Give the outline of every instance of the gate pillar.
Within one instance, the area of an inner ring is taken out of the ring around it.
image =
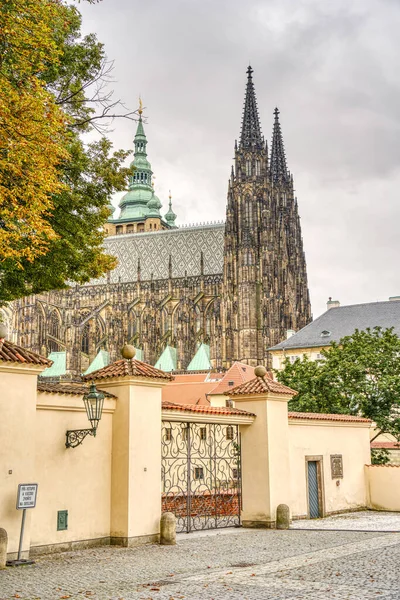
[[[286,504],[290,507],[291,492],[290,485],[288,402],[296,392],[281,384],[265,377],[266,371],[263,367],[257,367],[254,374],[261,373],[256,378],[237,387],[227,393],[235,403],[236,407],[253,413],[256,417],[252,425],[240,426],[241,436],[242,476],[242,525],[246,527],[273,528],[276,524],[276,510],[279,504]]]
[[[160,533],[161,504],[160,483],[161,459],[161,397],[162,387],[170,380],[170,375],[141,362],[133,360],[118,361],[86,377],[95,379],[98,388],[113,393],[117,398],[116,407],[113,417],[111,495],[111,513],[110,534],[111,544],[128,547],[151,542],[159,541]]]

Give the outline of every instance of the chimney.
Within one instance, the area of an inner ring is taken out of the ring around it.
[[[329,297],[327,304],[327,310],[332,309],[330,308],[335,308],[340,307],[340,302],[337,300],[332,300],[332,297]]]
[[[286,332],[286,339],[289,339],[291,337],[296,333],[295,330],[291,329],[288,329]]]

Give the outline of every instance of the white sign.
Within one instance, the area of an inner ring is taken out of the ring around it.
[[[37,489],[38,491],[38,484],[19,484],[18,487],[17,505],[17,509],[21,509],[34,508],[36,505]]]

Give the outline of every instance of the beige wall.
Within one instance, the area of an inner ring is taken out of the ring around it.
[[[366,506],[367,494],[364,473],[364,465],[370,463],[369,427],[361,423],[330,422],[293,420],[289,419],[289,438],[290,466],[292,497],[291,503],[292,515],[298,517],[304,517],[308,515],[306,476],[306,456],[322,456],[323,464],[323,492],[325,513],[347,510]],[[332,479],[330,457],[334,454],[341,454],[343,458],[343,479],[339,479],[339,485],[335,485],[337,480]]]
[[[368,507],[377,510],[396,511],[400,512],[400,467],[387,465],[365,465],[365,473],[367,482],[368,498]]]
[[[0,363],[0,440],[1,444],[0,459],[0,526],[7,530],[9,541],[8,552],[14,552],[18,551],[19,536],[21,525],[22,511],[16,509],[18,483],[36,483],[35,460],[36,437],[32,429],[35,422],[37,375],[44,369],[19,366],[10,366]],[[27,510],[26,525],[26,534],[24,538],[23,551],[28,551],[30,544],[30,520],[34,509]]]
[[[75,448],[65,448],[66,430],[90,428],[81,395],[37,393],[37,417],[33,422],[32,438],[36,437],[35,478],[39,485],[37,506],[32,512],[31,546],[49,545],[81,540],[88,540],[106,537],[110,535],[112,417],[116,402],[115,399],[105,399],[102,418],[95,437],[87,436],[81,445]],[[57,514],[58,510],[68,510],[68,531],[57,531]]]
[[[278,370],[282,370],[286,358],[301,358],[306,355],[310,360],[314,361],[320,358],[321,351],[328,347],[317,347],[315,348],[303,348],[283,350],[277,350],[271,352],[272,358],[272,365],[273,369]]]
[[[117,542],[129,545],[134,537],[150,537],[158,536],[161,513],[161,388],[163,383],[125,377],[102,385],[101,386],[119,397],[113,421],[112,480],[111,497],[112,501],[111,520],[111,537]]]

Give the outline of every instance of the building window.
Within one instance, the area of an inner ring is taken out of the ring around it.
[[[260,160],[256,160],[255,166],[256,176],[260,176],[261,174],[261,162]]]
[[[234,438],[234,428],[232,426],[228,426],[226,429],[226,439],[229,440],[233,440]]]
[[[134,228],[133,224],[129,224],[128,226],[127,224],[127,228],[126,232],[129,233],[134,233]]]
[[[252,172],[252,167],[251,160],[246,160],[245,166],[246,168],[246,176],[251,176]]]
[[[116,235],[119,235],[123,233],[123,226],[116,226]]]
[[[298,355],[293,355],[288,357],[290,363],[293,364],[296,360],[300,358]]]
[[[188,441],[188,431],[189,425],[186,425],[186,424],[182,426],[182,438],[184,442]]]
[[[201,440],[206,440],[207,438],[206,429],[205,427],[201,427],[199,430],[199,435]]]
[[[81,351],[85,354],[89,354],[89,327],[90,329],[89,323],[86,323],[84,327],[82,332],[81,345]]]
[[[194,470],[194,479],[197,480],[203,480],[204,478],[204,474],[203,467],[195,467]]]
[[[329,337],[331,336],[331,332],[327,330],[323,330],[321,333],[321,337]]]
[[[228,386],[234,386],[234,381],[229,381],[228,384]]]

